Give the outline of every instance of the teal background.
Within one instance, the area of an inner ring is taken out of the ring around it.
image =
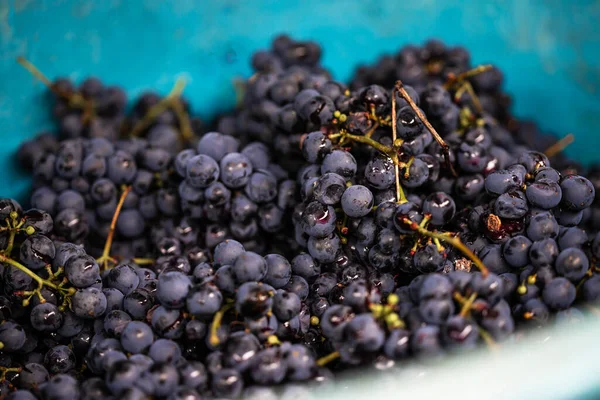
[[[472,51],[474,63],[495,62],[506,74],[506,89],[515,96],[514,109],[518,116],[535,119],[544,128],[562,136],[572,131],[577,141],[567,149],[570,155],[585,162],[598,161],[600,109],[600,1],[582,0],[506,0],[502,1],[456,0],[301,0],[297,1],[271,0],[168,0],[0,0],[0,195],[25,197],[29,185],[26,174],[15,169],[13,155],[20,142],[51,126],[45,88],[15,62],[17,55],[26,56],[50,77],[67,76],[77,81],[94,74],[109,84],[123,85],[132,97],[151,87],[165,94],[180,75],[189,81],[185,94],[192,102],[194,112],[207,119],[234,104],[233,78],[250,76],[249,57],[255,50],[267,47],[272,36],[281,32],[319,41],[324,47],[324,63],[341,81],[349,78],[357,63],[374,61],[380,53],[394,51],[406,43],[421,43],[429,37],[443,38],[450,45],[462,44]],[[418,367],[401,376],[343,381],[334,392],[322,393],[328,398],[403,397],[438,398],[520,398],[533,399],[576,398],[592,393],[591,398],[597,398],[600,348],[596,344],[600,326],[596,324],[561,333],[543,332],[535,340],[501,350],[494,360],[483,356],[457,360],[424,373]]]
[[[600,2],[583,0],[506,0],[502,1],[456,0],[422,0],[410,2],[394,0],[304,0],[300,1],[248,0],[0,0],[0,139],[0,182],[4,195],[16,196],[26,193],[28,184],[25,174],[17,172],[11,157],[21,141],[52,125],[45,103],[45,89],[14,61],[20,54],[29,59],[50,77],[67,76],[79,81],[89,75],[99,76],[108,84],[123,85],[132,97],[149,87],[166,93],[180,74],[190,81],[185,93],[193,102],[194,111],[205,119],[232,106],[234,99],[232,78],[250,75],[249,56],[257,49],[266,47],[275,33],[286,32],[298,37],[318,40],[324,47],[324,63],[341,81],[349,78],[358,62],[373,62],[381,52],[392,52],[407,43],[421,43],[429,37],[443,38],[449,45],[461,44],[472,50],[474,63],[495,62],[506,74],[506,89],[515,96],[515,110],[518,116],[533,118],[545,129],[555,131],[560,137],[572,131],[578,140],[569,149],[570,154],[584,161],[596,160],[597,128],[600,118],[600,30],[595,28],[600,16]]]

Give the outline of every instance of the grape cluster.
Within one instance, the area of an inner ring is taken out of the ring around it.
[[[239,106],[207,130],[191,115],[179,81],[167,97],[144,93],[127,115],[124,91],[90,78],[77,87],[62,78],[50,84],[60,134],[43,134],[21,146],[18,156],[22,165],[33,173],[33,186],[25,211],[15,199],[0,199],[0,399],[133,399],[268,398],[302,396],[306,387],[331,380],[334,373],[358,366],[389,368],[399,360],[440,358],[447,354],[522,338],[529,328],[582,320],[600,298],[600,276],[594,264],[600,256],[600,178],[600,168],[584,169],[560,153],[570,138],[555,143],[533,125],[511,117],[500,70],[488,65],[472,67],[468,51],[431,40],[422,47],[408,46],[393,56],[383,56],[373,67],[361,67],[348,85],[333,80],[320,63],[319,45],[278,36],[269,50],[255,53],[251,62],[256,73],[245,82]],[[35,75],[48,81],[30,62],[19,61]]]

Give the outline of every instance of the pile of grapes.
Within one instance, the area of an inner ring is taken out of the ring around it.
[[[502,90],[502,73],[492,65],[471,66],[468,51],[433,41],[381,58],[375,65],[359,68],[349,85],[335,81],[320,63],[320,46],[279,35],[268,50],[252,55],[253,75],[244,83],[237,108],[208,126],[192,116],[180,81],[165,98],[150,92],[137,99],[129,112],[124,91],[91,78],[76,86],[66,79],[49,80],[27,60],[18,61],[50,89],[58,133],[45,133],[21,145],[17,159],[33,176],[29,199],[0,199],[0,398],[13,400],[138,399],[194,400],[209,397],[271,399],[287,391],[329,381],[340,371],[376,365],[391,367],[399,360],[421,360],[522,339],[530,328],[582,321],[600,298],[600,274],[595,264],[600,256],[600,199],[594,197],[600,185],[600,168],[583,168],[560,154],[572,136],[558,141],[510,115],[510,99]]]

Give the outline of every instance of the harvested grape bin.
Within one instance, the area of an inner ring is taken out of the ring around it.
[[[600,33],[596,28],[600,7],[592,1],[427,1],[402,6],[395,1],[148,1],[0,0],[0,169],[0,399],[198,399],[202,398],[295,399],[401,398],[520,399],[598,398],[600,392],[597,339],[600,329],[600,164],[597,129],[600,123]]]

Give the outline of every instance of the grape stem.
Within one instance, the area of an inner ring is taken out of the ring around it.
[[[19,373],[22,371],[22,368],[18,367],[19,368],[14,368],[0,367],[0,382],[4,382],[6,379],[6,374],[10,372]],[[0,348],[0,351],[4,346],[3,342],[2,345]]]
[[[394,161],[395,176],[396,198],[399,204],[407,203],[406,197],[400,182],[400,169],[398,163]],[[396,103],[396,97],[392,90],[392,142],[394,146],[396,146],[397,138],[397,126]]]
[[[337,351],[335,351],[327,355],[316,360],[316,364],[321,367],[326,365],[334,361],[340,357],[340,353]]]
[[[155,261],[154,259],[150,258],[132,258],[131,261],[139,265],[152,265]]]
[[[182,137],[187,143],[191,143],[193,137],[193,133],[190,122],[189,116],[179,96],[171,98],[170,103],[171,107],[175,114],[179,122],[179,126]]]
[[[447,233],[442,233],[430,231],[407,218],[403,218],[403,222],[408,225],[409,225],[412,230],[417,232],[422,235],[435,239],[436,238],[451,245],[459,250],[473,262],[478,267],[481,272],[483,277],[488,277],[489,271],[480,259],[457,237],[452,236]]]
[[[17,62],[52,91],[56,95],[68,101],[69,105],[73,107],[83,109],[83,114],[82,119],[85,124],[95,117],[95,108],[93,100],[87,99],[78,92],[67,92],[62,90],[51,82],[35,65],[20,55],[17,59]]]
[[[220,327],[224,316],[227,311],[234,307],[234,303],[232,301],[231,303],[225,304],[220,310],[216,312],[212,324],[211,323],[210,337],[209,339],[212,346],[217,346],[220,344],[220,340],[218,336],[218,330]]]
[[[157,103],[148,109],[144,117],[137,122],[130,131],[130,136],[139,136],[145,129],[149,127],[156,118],[170,107],[172,107],[173,102],[172,100],[177,98],[181,95],[186,84],[185,80],[182,79],[178,79],[169,94],[162,99]]]
[[[431,124],[425,115],[422,111],[416,104],[407,92],[401,80],[397,80],[395,87],[397,91],[410,106],[411,108],[423,123],[434,137],[437,142],[441,147],[444,154],[446,165],[455,178],[457,174],[450,160],[449,152],[449,148],[448,144],[444,141]]]
[[[482,338],[483,339],[487,346],[493,350],[498,350],[498,345],[491,335],[484,329],[480,327],[479,328],[479,333]]]
[[[453,74],[448,74],[448,79],[444,84],[444,88],[448,89],[457,83],[461,83],[467,79],[474,76],[482,73],[492,69],[494,67],[488,63],[484,65],[480,65],[476,67],[469,70],[463,72],[457,75]]]
[[[132,186],[127,186],[123,191],[120,197],[119,201],[117,205],[112,219],[107,237],[103,251],[102,256],[96,260],[98,264],[102,264],[102,270],[107,270],[109,261],[116,264],[116,260],[110,256],[110,252],[111,248],[117,221],[125,200],[127,196],[132,189]]]
[[[549,147],[543,153],[549,158],[553,157],[562,151],[568,146],[574,142],[575,139],[574,134],[570,133]]]

